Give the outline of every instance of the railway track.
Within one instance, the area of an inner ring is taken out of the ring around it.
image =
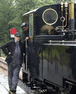
[[[5,63],[5,58],[1,57],[0,58],[0,72],[7,76],[8,74],[8,67],[6,61]],[[22,81],[22,67],[19,74],[19,77]]]
[[[8,75],[8,71],[7,73],[8,70],[7,63],[6,63],[4,58],[0,57],[0,72],[4,74],[4,75]]]

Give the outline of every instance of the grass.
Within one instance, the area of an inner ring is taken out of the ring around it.
[[[1,49],[1,57],[7,58],[6,57],[6,56]]]

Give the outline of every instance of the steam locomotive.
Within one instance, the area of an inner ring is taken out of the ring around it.
[[[67,3],[66,1],[66,3],[56,4],[54,5],[44,6],[40,8],[38,8],[23,14],[22,17],[22,22],[25,22],[29,24],[29,36],[32,40],[33,38],[33,42],[37,42],[41,44],[41,46],[37,48],[37,50],[41,49],[42,50],[38,53],[39,59],[39,77],[37,81],[40,85],[41,86],[45,86],[49,91],[50,89],[53,90],[55,92],[59,92],[56,94],[73,94],[74,91],[74,94],[75,94],[76,88],[76,26],[75,28],[76,24],[76,4],[74,4],[74,2]],[[24,66],[26,67],[23,67],[23,79],[25,82],[25,78],[26,74],[27,74],[29,78],[29,74],[30,75],[28,70],[27,68],[27,64],[25,61]]]

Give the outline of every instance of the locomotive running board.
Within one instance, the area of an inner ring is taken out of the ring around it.
[[[54,41],[50,40],[47,42],[54,43],[76,43],[76,41],[63,41],[65,40],[59,41]]]

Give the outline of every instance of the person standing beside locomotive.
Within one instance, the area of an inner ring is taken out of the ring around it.
[[[10,41],[1,46],[1,48],[3,51],[7,56],[6,61],[8,65],[8,82],[10,91],[14,94],[16,94],[16,90],[18,82],[19,74],[20,69],[22,65],[23,55],[23,45],[21,41],[20,40],[20,34],[21,33],[17,32],[15,34],[14,40],[10,40]]]

